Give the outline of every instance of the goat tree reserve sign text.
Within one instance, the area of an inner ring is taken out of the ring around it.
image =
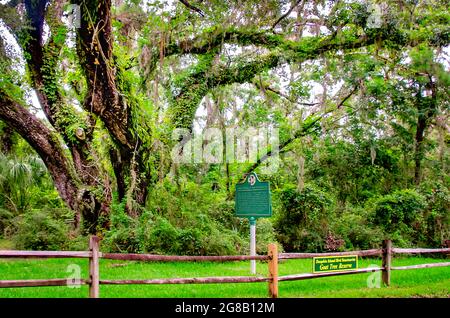
[[[345,271],[354,270],[358,269],[358,256],[354,255],[347,256],[335,256],[313,257],[313,273],[333,272],[340,271]]]

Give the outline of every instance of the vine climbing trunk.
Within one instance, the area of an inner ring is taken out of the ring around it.
[[[98,195],[94,188],[85,185],[82,181],[68,156],[62,146],[55,132],[51,130],[21,105],[10,98],[4,92],[0,91],[0,120],[3,120],[8,126],[19,134],[34,148],[45,164],[52,178],[58,192],[61,197],[72,210],[77,211],[81,214],[86,225],[85,230],[90,233],[95,233],[99,227],[104,227],[105,224],[99,224],[100,216],[109,213],[110,200],[110,194],[106,193]]]
[[[421,180],[422,162],[424,153],[423,144],[424,138],[424,134],[426,127],[426,121],[424,117],[425,116],[419,116],[418,120],[417,125],[415,140],[415,150],[414,159],[415,163],[414,176],[414,180],[415,184],[419,185]]]

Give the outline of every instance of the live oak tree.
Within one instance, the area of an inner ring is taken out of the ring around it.
[[[282,97],[300,105],[309,106],[301,94],[286,96],[274,85],[269,72],[287,65],[302,73],[301,65],[316,60],[324,71],[327,61],[342,60],[357,53],[390,58],[382,67],[397,68],[391,58],[422,44],[436,51],[448,45],[448,21],[444,1],[389,1],[381,4],[381,16],[367,3],[356,1],[174,1],[175,8],[168,9],[169,4],[157,1],[145,5],[139,1],[82,1],[14,0],[0,6],[0,19],[21,47],[26,66],[25,75],[17,71],[5,37],[1,39],[0,118],[7,127],[2,130],[16,132],[25,139],[43,160],[61,197],[69,207],[78,213],[78,223],[82,218],[86,230],[92,233],[108,227],[108,218],[115,191],[118,201],[125,201],[130,216],[138,216],[153,185],[170,171],[171,162],[168,154],[176,141],[171,138],[174,128],[192,128],[197,109],[208,94],[218,94],[230,85],[248,83],[274,99]],[[281,136],[280,151],[287,151],[294,141],[316,129],[319,122],[363,92],[367,82],[373,80],[364,72],[350,76],[344,68],[337,70],[346,83],[333,99],[325,94],[320,107],[309,115],[288,134]],[[420,170],[422,139],[432,110],[426,110],[417,121],[417,164]],[[34,90],[45,118],[41,119],[34,114],[24,93]],[[79,21],[67,22],[67,10],[79,7]],[[427,72],[428,80],[421,84],[433,91],[435,80],[432,73]],[[262,156],[248,171],[255,169],[268,156]]]

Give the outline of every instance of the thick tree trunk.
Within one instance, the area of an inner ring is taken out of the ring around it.
[[[118,200],[122,202],[125,199],[127,213],[131,216],[137,216],[138,212],[133,204],[133,201],[139,205],[144,207],[148,193],[148,188],[150,181],[149,173],[144,166],[142,157],[137,154],[133,159],[133,153],[122,153],[118,150],[112,149],[110,152],[110,157],[117,183]]]
[[[419,87],[419,91],[417,95],[417,108],[418,114],[416,130],[415,141],[415,149],[414,158],[415,162],[414,181],[416,185],[420,184],[422,177],[422,162],[425,156],[425,151],[424,147],[425,135],[427,129],[430,121],[435,115],[437,107],[437,102],[436,85],[430,73],[428,76],[428,82],[426,85],[426,91],[431,92],[431,96],[422,96],[422,87]]]
[[[86,111],[94,113],[101,119],[114,142],[115,146],[109,153],[117,184],[118,197],[119,201],[126,200],[126,210],[129,215],[136,216],[138,212],[133,201],[139,205],[144,205],[147,195],[148,177],[142,157],[141,143],[138,136],[133,131],[131,110],[120,90],[120,86],[116,80],[121,72],[116,67],[113,57],[113,37],[111,21],[111,0],[100,0],[93,5],[82,1],[73,1],[80,5],[85,14],[82,15],[80,27],[77,31],[77,53],[80,60],[80,64],[84,71],[88,86],[88,92],[83,105]]]
[[[127,106],[122,97],[116,84],[117,71],[113,59],[113,40],[111,20],[111,0],[98,0],[100,1],[90,3],[83,1],[74,1],[76,4],[80,5],[84,13],[81,17],[80,26],[77,30],[77,53],[79,57],[81,65],[84,71],[88,86],[88,93],[84,102],[84,108],[100,117],[108,130],[115,143],[121,148],[129,150],[133,150],[133,144],[129,134],[128,128],[129,122]]]
[[[424,155],[423,143],[424,139],[424,135],[426,128],[426,121],[425,116],[423,116],[419,115],[417,123],[417,126],[415,140],[415,151],[414,158],[415,162],[414,179],[415,184],[420,184],[421,180],[421,176],[422,170],[421,166]]]
[[[58,192],[68,207],[82,215],[85,222],[88,226],[84,229],[90,233],[95,233],[98,226],[105,226],[105,224],[99,224],[98,222],[100,215],[109,213],[111,198],[110,189],[106,187],[106,191],[101,195],[96,194],[93,188],[84,184],[78,175],[73,165],[66,155],[57,133],[52,131],[24,108],[1,91],[0,93],[0,119],[4,121],[12,129],[18,133],[34,148],[45,164],[52,178]]]

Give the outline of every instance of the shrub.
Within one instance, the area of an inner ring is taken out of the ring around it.
[[[426,203],[425,198],[414,190],[409,189],[395,191],[393,194],[386,195],[377,199],[374,204],[374,223],[381,226],[389,237],[393,240],[395,244],[403,246],[410,244],[415,245],[424,240],[424,230],[423,212],[426,207]]]
[[[400,190],[388,195],[382,197],[377,200],[375,204],[375,224],[378,224],[391,231],[397,229],[403,225],[409,226],[413,225],[413,222],[419,219],[422,212],[426,206],[425,198],[414,190],[410,189],[406,189],[404,190]]]
[[[159,254],[170,253],[177,254],[180,250],[180,243],[178,240],[179,235],[179,231],[166,219],[158,216],[155,221],[152,225],[148,234],[148,244],[146,244],[146,250],[150,252],[161,253]]]
[[[334,221],[333,228],[336,234],[344,240],[344,245],[347,250],[379,248],[384,237],[384,233],[382,229],[372,224],[371,219],[372,217],[369,209],[349,207]]]
[[[440,182],[426,182],[421,184],[419,191],[425,197],[426,205],[424,216],[426,231],[426,245],[431,246],[440,247],[446,239],[450,239],[450,192],[448,188]]]
[[[179,232],[178,238],[180,250],[184,252],[183,254],[190,255],[197,255],[201,254],[203,248],[202,245],[202,232],[198,229],[184,229]]]
[[[287,251],[323,251],[325,248],[325,242],[329,228],[328,221],[331,215],[327,214],[332,203],[332,201],[328,195],[313,185],[307,183],[302,192],[298,192],[294,185],[288,185],[283,188],[278,195],[281,205],[281,209],[278,214],[275,227],[277,231],[277,237],[279,241]]]
[[[73,220],[73,212],[65,209],[48,209],[44,210],[32,210],[16,220],[16,231],[12,238],[16,249],[44,250],[55,250],[82,249],[86,248],[86,241],[76,233],[72,233],[68,224]]]
[[[248,220],[244,218],[239,218],[235,216],[235,204],[234,200],[229,200],[227,201],[225,200],[221,202],[218,202],[217,207],[211,209],[208,214],[214,220],[225,227],[232,230],[237,231],[242,234],[248,233],[248,226],[249,228]]]
[[[138,220],[132,218],[127,215],[125,211],[125,202],[113,205],[111,212],[111,227],[104,235],[101,248],[111,252],[119,252],[136,253],[141,252],[144,250],[140,243],[140,240],[138,234]]]
[[[12,221],[14,217],[14,214],[10,211],[6,209],[0,208],[0,237],[3,237],[8,228],[11,226]]]
[[[239,236],[237,232],[222,228],[218,227],[212,227],[209,235],[204,235],[202,239],[202,255],[220,255],[247,254],[248,252],[248,244],[243,238]]]
[[[272,223],[269,219],[262,218],[258,219],[256,227],[256,245],[257,243],[256,250],[257,254],[267,254],[268,250],[268,243],[276,243],[276,239]],[[279,252],[282,252],[282,248],[279,248]]]

